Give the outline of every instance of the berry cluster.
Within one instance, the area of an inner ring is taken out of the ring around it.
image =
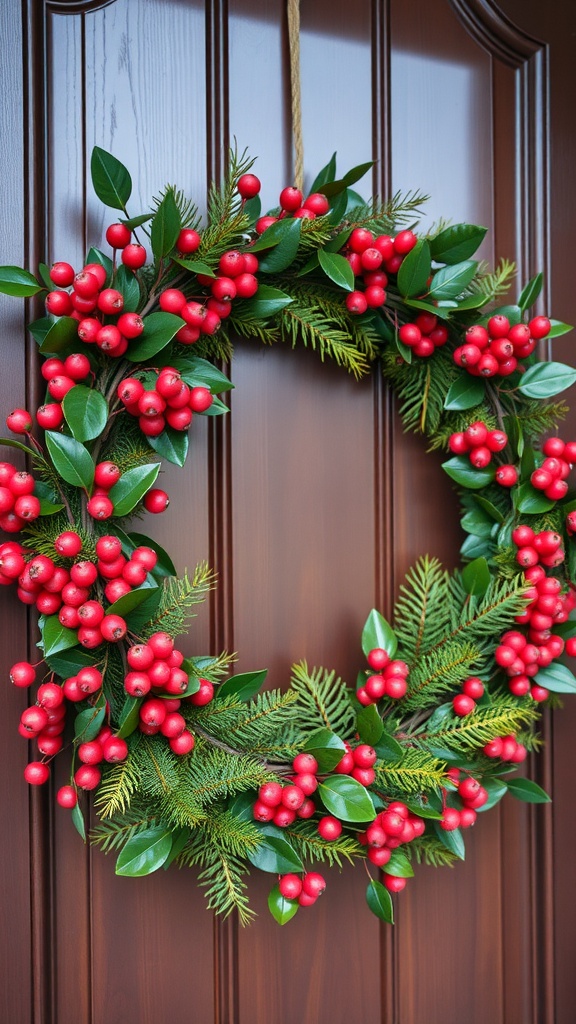
[[[330,208],[329,200],[322,193],[312,193],[305,199],[301,190],[293,186],[288,186],[281,190],[279,198],[280,211],[278,216],[270,215],[261,216],[256,222],[255,227],[257,234],[261,235],[273,224],[280,220],[291,216],[296,218],[313,220],[328,213]],[[238,191],[244,200],[252,198],[260,192],[260,181],[255,175],[243,175],[238,182]]]
[[[550,437],[543,443],[542,451],[546,457],[540,466],[533,471],[530,478],[532,485],[535,489],[543,491],[546,497],[552,500],[561,500],[567,494],[568,488],[567,480],[573,465],[576,461],[576,442],[564,442],[560,437]]]
[[[289,784],[285,785],[275,781],[265,783],[258,789],[258,797],[253,808],[253,815],[256,820],[266,822],[271,821],[279,827],[287,827],[295,821],[296,817],[306,819],[312,817],[316,811],[315,803],[309,797],[317,789],[318,783],[316,775],[318,771],[318,761],[310,754],[303,752],[295,757],[292,764],[294,774]]]
[[[416,245],[417,237],[411,230],[400,231],[394,238],[388,235],[375,235],[366,228],[355,228],[351,233],[344,253],[353,270],[354,276],[361,279],[364,290],[356,289],[348,294],[345,301],[348,312],[361,316],[369,308],[381,308],[386,300],[385,288],[388,283],[388,275],[397,274],[405,257]]]
[[[472,465],[476,468],[484,468],[490,464],[493,455],[503,450],[508,443],[508,437],[504,431],[498,429],[490,430],[483,421],[476,421],[468,426],[465,431],[452,433],[448,443],[450,451],[458,455],[467,454]]]
[[[140,429],[147,437],[156,437],[168,426],[174,429],[184,431],[190,426],[194,412],[204,412],[212,405],[213,397],[209,389],[201,386],[191,387],[183,380],[180,373],[172,367],[165,367],[158,373],[155,387],[146,389],[141,381],[135,377],[127,377],[118,385],[117,395],[127,412],[138,419]]]
[[[380,868],[388,863],[392,855],[392,851],[401,845],[409,843],[424,833],[425,829],[425,823],[423,819],[411,811],[406,804],[401,801],[391,801],[385,810],[381,811],[363,833],[358,833],[358,839],[361,844],[368,847],[367,854],[368,860]]]
[[[374,674],[368,676],[364,684],[357,689],[356,696],[360,703],[365,706],[376,703],[383,698],[399,699],[405,696],[408,687],[407,680],[409,673],[409,667],[406,662],[398,659],[391,660],[387,652],[381,648],[375,648],[367,654],[367,660],[370,668],[375,670]]]
[[[440,822],[440,827],[446,831],[453,831],[458,828],[469,828],[475,823],[477,816],[477,810],[486,804],[488,797],[488,792],[475,777],[467,774],[462,778],[460,768],[450,768],[447,773],[461,802],[460,808],[446,805],[447,790],[443,789],[443,816]]]
[[[454,713],[460,717],[464,717],[473,712],[476,706],[476,701],[482,697],[485,689],[483,681],[478,677],[472,676],[463,681],[462,688],[462,692],[454,696],[452,701]]]
[[[418,315],[414,321],[402,325],[398,332],[399,340],[405,345],[412,349],[415,355],[421,357],[429,357],[434,354],[436,349],[445,345],[449,338],[448,330],[444,324],[439,324],[437,316],[427,312]]]
[[[518,549],[515,558],[519,565],[526,569],[538,566],[539,562],[543,566],[555,568],[565,560],[565,554],[561,535],[551,530],[545,530],[535,533],[533,529],[527,525],[519,525],[512,532],[512,540]],[[539,580],[541,575],[537,574]]]
[[[453,355],[454,361],[457,365],[466,369],[471,375],[487,377],[500,376],[509,376],[517,369],[519,361],[531,355],[535,348],[537,341],[547,336],[551,328],[551,322],[547,317],[538,316],[530,320],[528,324],[521,323],[511,326],[507,317],[501,314],[495,314],[488,321],[486,327],[479,324],[472,326],[466,331],[464,344],[456,348]]]
[[[312,906],[321,894],[325,891],[326,883],[323,877],[316,872],[307,872],[300,876],[292,873],[280,876],[278,886],[280,892],[285,899],[297,902],[299,906]]]
[[[527,748],[511,733],[501,737],[496,737],[490,741],[482,748],[483,752],[487,757],[515,764],[522,763],[527,758]]]
[[[242,253],[237,250],[229,250],[220,257],[217,276],[197,274],[198,284],[209,290],[210,294],[205,300],[187,299],[181,290],[173,288],[165,289],[159,296],[160,310],[180,316],[186,322],[176,333],[176,340],[185,345],[193,344],[203,335],[213,335],[219,330],[222,320],[231,315],[233,299],[247,299],[255,295],[258,289],[258,281],[255,275],[258,268],[258,259],[253,253]]]
[[[41,507],[39,498],[33,493],[35,489],[35,481],[33,475],[24,471],[18,471],[16,467],[8,462],[0,462],[0,528],[8,533],[19,533],[25,525],[37,519],[40,514]],[[2,555],[3,544],[0,548],[0,558]]]

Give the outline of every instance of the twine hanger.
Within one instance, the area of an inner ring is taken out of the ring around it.
[[[304,162],[302,124],[301,96],[300,57],[300,0],[287,0],[287,10],[290,62],[291,111],[292,119],[292,134],[294,149],[294,185],[302,191],[304,173],[303,168]]]

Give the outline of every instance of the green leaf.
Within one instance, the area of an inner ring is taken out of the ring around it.
[[[262,257],[259,262],[259,272],[268,273],[278,273],[288,268],[292,263],[298,250],[302,226],[302,218],[296,218],[283,222],[288,224],[288,228],[284,233],[283,237],[273,249]]]
[[[58,652],[63,651],[78,644],[78,637],[76,631],[62,626],[57,615],[51,615],[46,618],[42,630],[42,636],[44,655],[48,657]]]
[[[146,536],[136,532],[132,532],[126,536],[132,546],[130,552],[123,552],[128,555],[134,548],[142,546],[147,546],[151,548],[156,552],[158,559],[153,571],[153,576],[177,576],[177,571],[172,560],[166,551],[154,540]]]
[[[209,408],[201,412],[198,412],[194,415],[201,416],[212,417],[226,414],[230,411],[224,402],[217,397],[213,397],[213,401]]]
[[[576,678],[568,667],[560,663],[555,662],[548,666],[540,669],[535,678],[537,684],[553,692],[564,693],[576,693]]]
[[[52,323],[52,325],[44,337],[39,347],[39,352],[43,354],[53,354],[58,353],[68,348],[73,344],[78,342],[78,333],[77,335],[78,322],[74,319],[70,317],[61,317]]]
[[[81,384],[77,384],[67,392],[62,402],[62,407],[66,421],[74,438],[80,442],[94,439],[102,433],[108,421],[108,404],[102,394]]]
[[[487,228],[461,223],[446,228],[430,241],[432,259],[437,263],[456,264],[468,259],[475,253],[487,233]]]
[[[163,870],[167,870],[170,865],[179,857],[187,843],[191,835],[191,829],[184,826],[176,832],[172,834],[172,843],[170,853],[163,865]]]
[[[94,659],[91,652],[79,647],[75,647],[51,653],[49,656],[45,656],[50,668],[64,679],[76,675],[80,669],[94,664]]]
[[[317,792],[327,810],[342,821],[351,822],[366,822],[373,821],[375,817],[374,806],[369,793],[365,787],[352,777],[344,775],[332,775],[319,784]]]
[[[556,362],[542,362],[530,367],[523,375],[518,389],[525,397],[540,399],[551,397],[565,390],[576,382],[576,369],[564,364]]]
[[[157,261],[168,254],[175,246],[180,231],[181,223],[180,216],[172,188],[168,188],[155,214],[151,224],[151,241],[152,251]]]
[[[383,616],[374,608],[370,613],[363,628],[361,644],[364,655],[367,657],[371,650],[378,648],[384,649],[392,659],[397,649],[397,638],[392,628]]]
[[[130,513],[153,485],[160,470],[160,466],[157,462],[134,467],[126,471],[108,493],[114,507],[114,515],[120,517],[124,516]]]
[[[396,762],[402,760],[405,754],[405,751],[401,744],[391,735],[384,731],[379,739],[373,746],[380,760]]]
[[[491,581],[491,576],[487,561],[484,557],[479,557],[469,563],[462,571],[462,580],[466,591],[470,596],[482,597],[487,591]]]
[[[183,356],[170,359],[168,364],[180,372],[183,380],[191,387],[198,386],[208,387],[213,394],[225,392],[234,388],[233,384],[223,372],[207,360],[195,356],[187,357]]]
[[[178,331],[186,323],[183,319],[171,313],[163,312],[154,312],[144,318],[144,329],[141,335],[131,343],[125,355],[126,359],[132,362],[143,362],[149,359],[166,347]]]
[[[241,320],[245,318],[266,319],[283,309],[293,301],[292,297],[279,289],[270,286],[260,285],[257,294],[250,299],[237,301],[231,319],[237,318]]]
[[[124,165],[111,154],[100,148],[95,146],[92,151],[91,162],[91,174],[94,191],[101,202],[114,209],[125,210],[126,204],[131,195],[132,185],[130,174]]]
[[[301,229],[301,219],[288,217],[277,221],[270,225],[259,237],[251,247],[251,252],[256,252],[265,250],[269,250],[277,246],[293,233],[295,224],[299,225],[298,236]]]
[[[434,820],[433,827],[438,838],[445,847],[461,860],[465,860],[465,849],[464,840],[461,832],[459,828],[449,831],[444,830],[439,823]]]
[[[550,796],[537,784],[531,780],[524,778],[518,778],[507,781],[507,785],[508,791],[518,799],[525,802],[532,803],[547,803],[551,802]]]
[[[298,901],[288,899],[281,894],[277,883],[268,895],[268,907],[273,917],[278,924],[283,925],[292,919],[298,911],[299,907]]]
[[[382,870],[386,873],[396,877],[401,877],[408,878],[414,876],[414,872],[408,857],[401,851],[396,849],[392,851],[391,859],[383,866]]]
[[[424,239],[419,239],[415,246],[405,257],[398,271],[397,283],[400,294],[405,297],[412,298],[426,292],[428,279],[431,272],[431,259],[429,243]]]
[[[133,733],[137,727],[139,722],[139,710],[142,702],[142,698],[131,696],[127,696],[125,700],[118,719],[118,725],[115,731],[120,738],[125,738]]]
[[[132,877],[139,877],[147,875],[159,869],[164,863],[170,853],[172,842],[172,831],[164,825],[157,825],[139,833],[129,840],[121,851],[117,860],[115,870],[117,875]]]
[[[444,406],[445,410],[464,410],[472,408],[479,404],[484,400],[485,394],[485,381],[481,378],[474,377],[465,372],[455,380],[449,388],[445,399]]]
[[[471,260],[466,260],[459,263],[442,268],[435,273],[433,279],[429,294],[439,300],[456,299],[472,281],[478,266],[478,262]]]
[[[75,735],[75,739],[81,742],[87,742],[93,740],[98,734],[104,721],[106,708],[102,707],[91,707],[77,714],[74,723]]]
[[[33,274],[26,270],[18,267],[9,265],[7,266],[0,266],[0,293],[6,294],[11,296],[24,298],[33,296],[43,289],[42,285],[36,279]]]
[[[507,304],[495,308],[488,312],[482,319],[482,323],[486,324],[492,316],[499,315],[506,316],[512,326],[519,324],[522,320],[522,311],[518,305],[511,304]]]
[[[504,522],[504,516],[497,508],[494,504],[484,497],[480,495],[475,495],[474,500],[495,522],[502,523]]]
[[[38,453],[32,448],[10,438],[0,438],[0,446],[4,446],[14,448],[33,456],[38,460]]]
[[[464,311],[472,309],[477,309],[483,307],[486,303],[486,297],[483,293],[479,292],[457,301],[457,307],[458,311]]]
[[[45,435],[46,445],[55,468],[59,475],[68,483],[74,486],[89,490],[92,485],[94,477],[94,463],[88,450],[76,439],[60,433],[50,431],[46,431]]]
[[[327,164],[318,172],[310,188],[310,194],[318,192],[321,186],[326,184],[334,179],[336,171],[336,153],[335,151]]]
[[[523,312],[534,304],[542,290],[543,282],[543,274],[539,271],[526,285],[522,291],[518,301],[518,305]]]
[[[378,743],[382,736],[384,729],[383,722],[374,703],[363,708],[358,712],[356,721],[358,733],[362,742],[373,746]]]
[[[549,338],[559,337],[573,330],[573,326],[556,320],[551,319],[551,329],[548,335]]]
[[[263,871],[278,874],[294,872],[302,872],[304,868],[300,858],[287,839],[280,828],[270,824],[257,826],[262,836],[262,841],[257,848],[246,852],[247,859],[256,867]]]
[[[436,305],[431,301],[409,298],[411,299],[405,299],[405,302],[408,307],[429,312],[441,319],[449,320],[451,309],[443,309],[440,305]],[[456,303],[452,308],[458,307]]]
[[[122,295],[124,300],[123,312],[135,312],[139,307],[141,295],[139,282],[137,277],[132,270],[121,264],[116,271],[116,275],[114,279],[114,288],[118,290]]]
[[[108,283],[111,280],[114,267],[112,259],[100,250],[95,247],[91,247],[86,256],[85,264],[94,263],[99,263],[106,271]]]
[[[157,590],[157,584],[147,581],[138,588],[133,589],[107,607],[106,614],[114,614],[119,615],[124,618],[151,596],[151,591]]]
[[[215,279],[216,275],[210,266],[202,261],[198,260],[188,260],[177,257],[172,257],[173,262],[181,266],[194,275],[201,274],[208,276]]]
[[[267,670],[260,670],[236,675],[227,680],[218,688],[218,697],[233,695],[243,702],[249,700],[259,692],[267,676]]]
[[[319,263],[328,278],[341,288],[348,291],[353,291],[354,287],[354,274],[351,265],[345,257],[335,253],[328,252],[324,250],[318,250],[318,257]]]
[[[39,346],[41,345],[48,332],[54,324],[54,319],[50,316],[44,316],[34,321],[28,325],[28,330],[32,335]]]
[[[517,488],[513,493],[514,505],[517,511],[526,514],[539,514],[548,511],[553,508],[555,503],[553,499],[547,498],[542,491],[536,490],[528,480]]]
[[[146,213],[128,219],[120,218],[121,223],[132,231],[152,219],[153,215],[152,213]]]
[[[45,516],[52,515],[60,511],[64,508],[63,504],[58,502],[57,496],[50,485],[41,480],[36,480],[33,492],[40,502],[40,515]]]
[[[374,165],[374,161],[367,161],[354,167],[343,176],[343,181],[347,188],[362,178]]]
[[[148,445],[163,458],[172,463],[181,467],[184,466],[189,448],[189,436],[187,431],[177,430],[171,427],[167,426],[163,432],[154,437],[147,437]]]
[[[72,809],[71,814],[74,826],[83,840],[86,843],[86,831],[84,819],[78,803],[76,803]]]
[[[394,923],[393,905],[392,898],[390,893],[381,882],[373,879],[369,882],[366,892],[366,900],[369,908],[378,918],[386,923],[390,924]]]
[[[346,745],[342,739],[329,729],[325,728],[320,728],[311,733],[308,737],[302,749],[314,756],[318,763],[320,772],[330,772],[335,768],[346,752]]]
[[[483,812],[489,810],[499,802],[508,790],[507,785],[500,779],[496,777],[494,778],[483,778],[482,784],[488,793],[488,800],[477,810]]]
[[[495,469],[491,466],[480,469],[475,468],[470,462],[469,458],[464,455],[457,455],[442,464],[444,471],[459,485],[471,490],[478,490],[487,486],[494,478]]]

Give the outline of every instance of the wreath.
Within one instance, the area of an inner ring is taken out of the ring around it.
[[[116,874],[141,877],[174,862],[197,867],[211,909],[251,920],[245,879],[251,866],[278,877],[269,896],[269,910],[281,925],[318,898],[326,884],[317,867],[359,861],[367,868],[367,906],[384,921],[393,922],[392,893],[402,890],[419,862],[440,866],[464,857],[464,831],[506,794],[537,804],[550,797],[516,769],[540,743],[537,730],[541,705],[555,706],[561,693],[576,692],[576,678],[558,658],[576,652],[576,626],[568,620],[574,604],[576,503],[567,483],[576,448],[554,432],[567,407],[552,399],[576,380],[574,368],[537,358],[536,345],[571,328],[530,311],[543,287],[540,273],[525,286],[516,304],[498,305],[515,271],[508,261],[493,270],[473,258],[486,232],[482,227],[461,223],[420,234],[412,228],[424,196],[414,194],[364,202],[352,187],[372,165],[366,163],[337,178],[334,157],[317,175],[306,198],[295,186],[282,189],[278,208],[263,216],[252,161],[232,150],[225,183],[210,190],[206,225],[183,193],[169,185],[143,215],[128,216],[131,175],[112,154],[95,147],[90,165],[97,198],[122,216],[105,231],[112,255],[92,247],[78,273],[67,263],[39,266],[38,276],[18,267],[0,267],[0,291],[23,298],[42,294],[47,314],[29,325],[41,356],[47,399],[34,413],[15,408],[5,422],[16,438],[1,442],[26,454],[28,470],[0,462],[0,527],[11,537],[0,544],[0,584],[16,586],[19,599],[39,611],[41,661],[11,666],[12,684],[36,688],[18,729],[37,749],[23,775],[34,786],[49,780],[51,760],[62,750],[71,754],[70,780],[55,796],[86,841],[83,802],[91,791],[98,822],[88,838],[116,855]],[[288,690],[261,690],[266,672],[232,673],[232,655],[194,656],[180,650],[188,619],[216,582],[205,562],[179,578],[167,551],[133,528],[132,516],[165,511],[169,496],[157,485],[161,459],[183,466],[194,417],[226,414],[222,397],[232,386],[222,369],[232,355],[232,338],[306,345],[360,378],[377,360],[398,397],[404,427],[425,435],[431,448],[449,450],[443,469],[455,483],[462,511],[462,569],[451,573],[426,555],[406,574],[390,623],[375,609],[366,617],[357,685],[349,686],[331,670],[297,663]]]

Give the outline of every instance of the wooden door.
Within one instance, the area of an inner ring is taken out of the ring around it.
[[[570,801],[576,705],[545,719],[546,750],[530,771],[554,793],[553,807],[534,810],[508,802],[484,818],[470,839],[467,863],[437,872],[423,868],[398,902],[396,928],[381,927],[365,906],[360,869],[332,873],[325,900],[280,930],[266,914],[267,879],[254,877],[250,894],[260,917],[249,930],[211,918],[191,871],[170,870],[141,880],[115,878],[113,861],[83,845],[49,792],[29,792],[21,777],[27,753],[15,727],[26,697],[6,684],[2,691],[2,969],[0,1021],[9,1024],[352,1024],[529,1024],[569,1024],[573,1020],[576,913],[571,864],[576,832]],[[405,570],[425,550],[455,566],[459,544],[456,504],[435,457],[400,430],[392,401],[377,372],[360,385],[306,351],[289,352],[241,342],[231,370],[236,387],[228,420],[195,430],[193,453],[185,471],[168,470],[164,479],[173,500],[169,514],[148,528],[174,555],[180,569],[206,557],[219,573],[219,591],[192,628],[191,651],[236,649],[241,671],[268,665],[272,684],[283,684],[293,660],[334,667],[344,678],[356,678],[360,625],[374,603],[386,614]],[[303,0],[301,51],[303,122],[308,179],[337,150],[341,169],[374,157],[373,191],[420,188],[431,194],[427,217],[485,223],[491,230],[485,256],[516,258],[522,280],[539,267],[547,273],[546,309],[569,323],[576,317],[571,250],[576,218],[572,186],[576,154],[573,125],[575,6],[522,0]],[[87,242],[101,238],[104,220],[88,185],[87,157],[94,143],[112,151],[131,168],[141,207],[169,180],[204,202],[208,180],[219,177],[230,138],[257,155],[265,206],[291,178],[288,58],[284,3],[263,0],[4,0],[0,12],[3,43],[1,124],[2,264],[81,259]],[[37,365],[19,302],[2,298],[1,408],[38,403]],[[5,590],[0,595],[3,670],[33,651],[36,628]],[[570,362],[571,337],[554,351]]]

